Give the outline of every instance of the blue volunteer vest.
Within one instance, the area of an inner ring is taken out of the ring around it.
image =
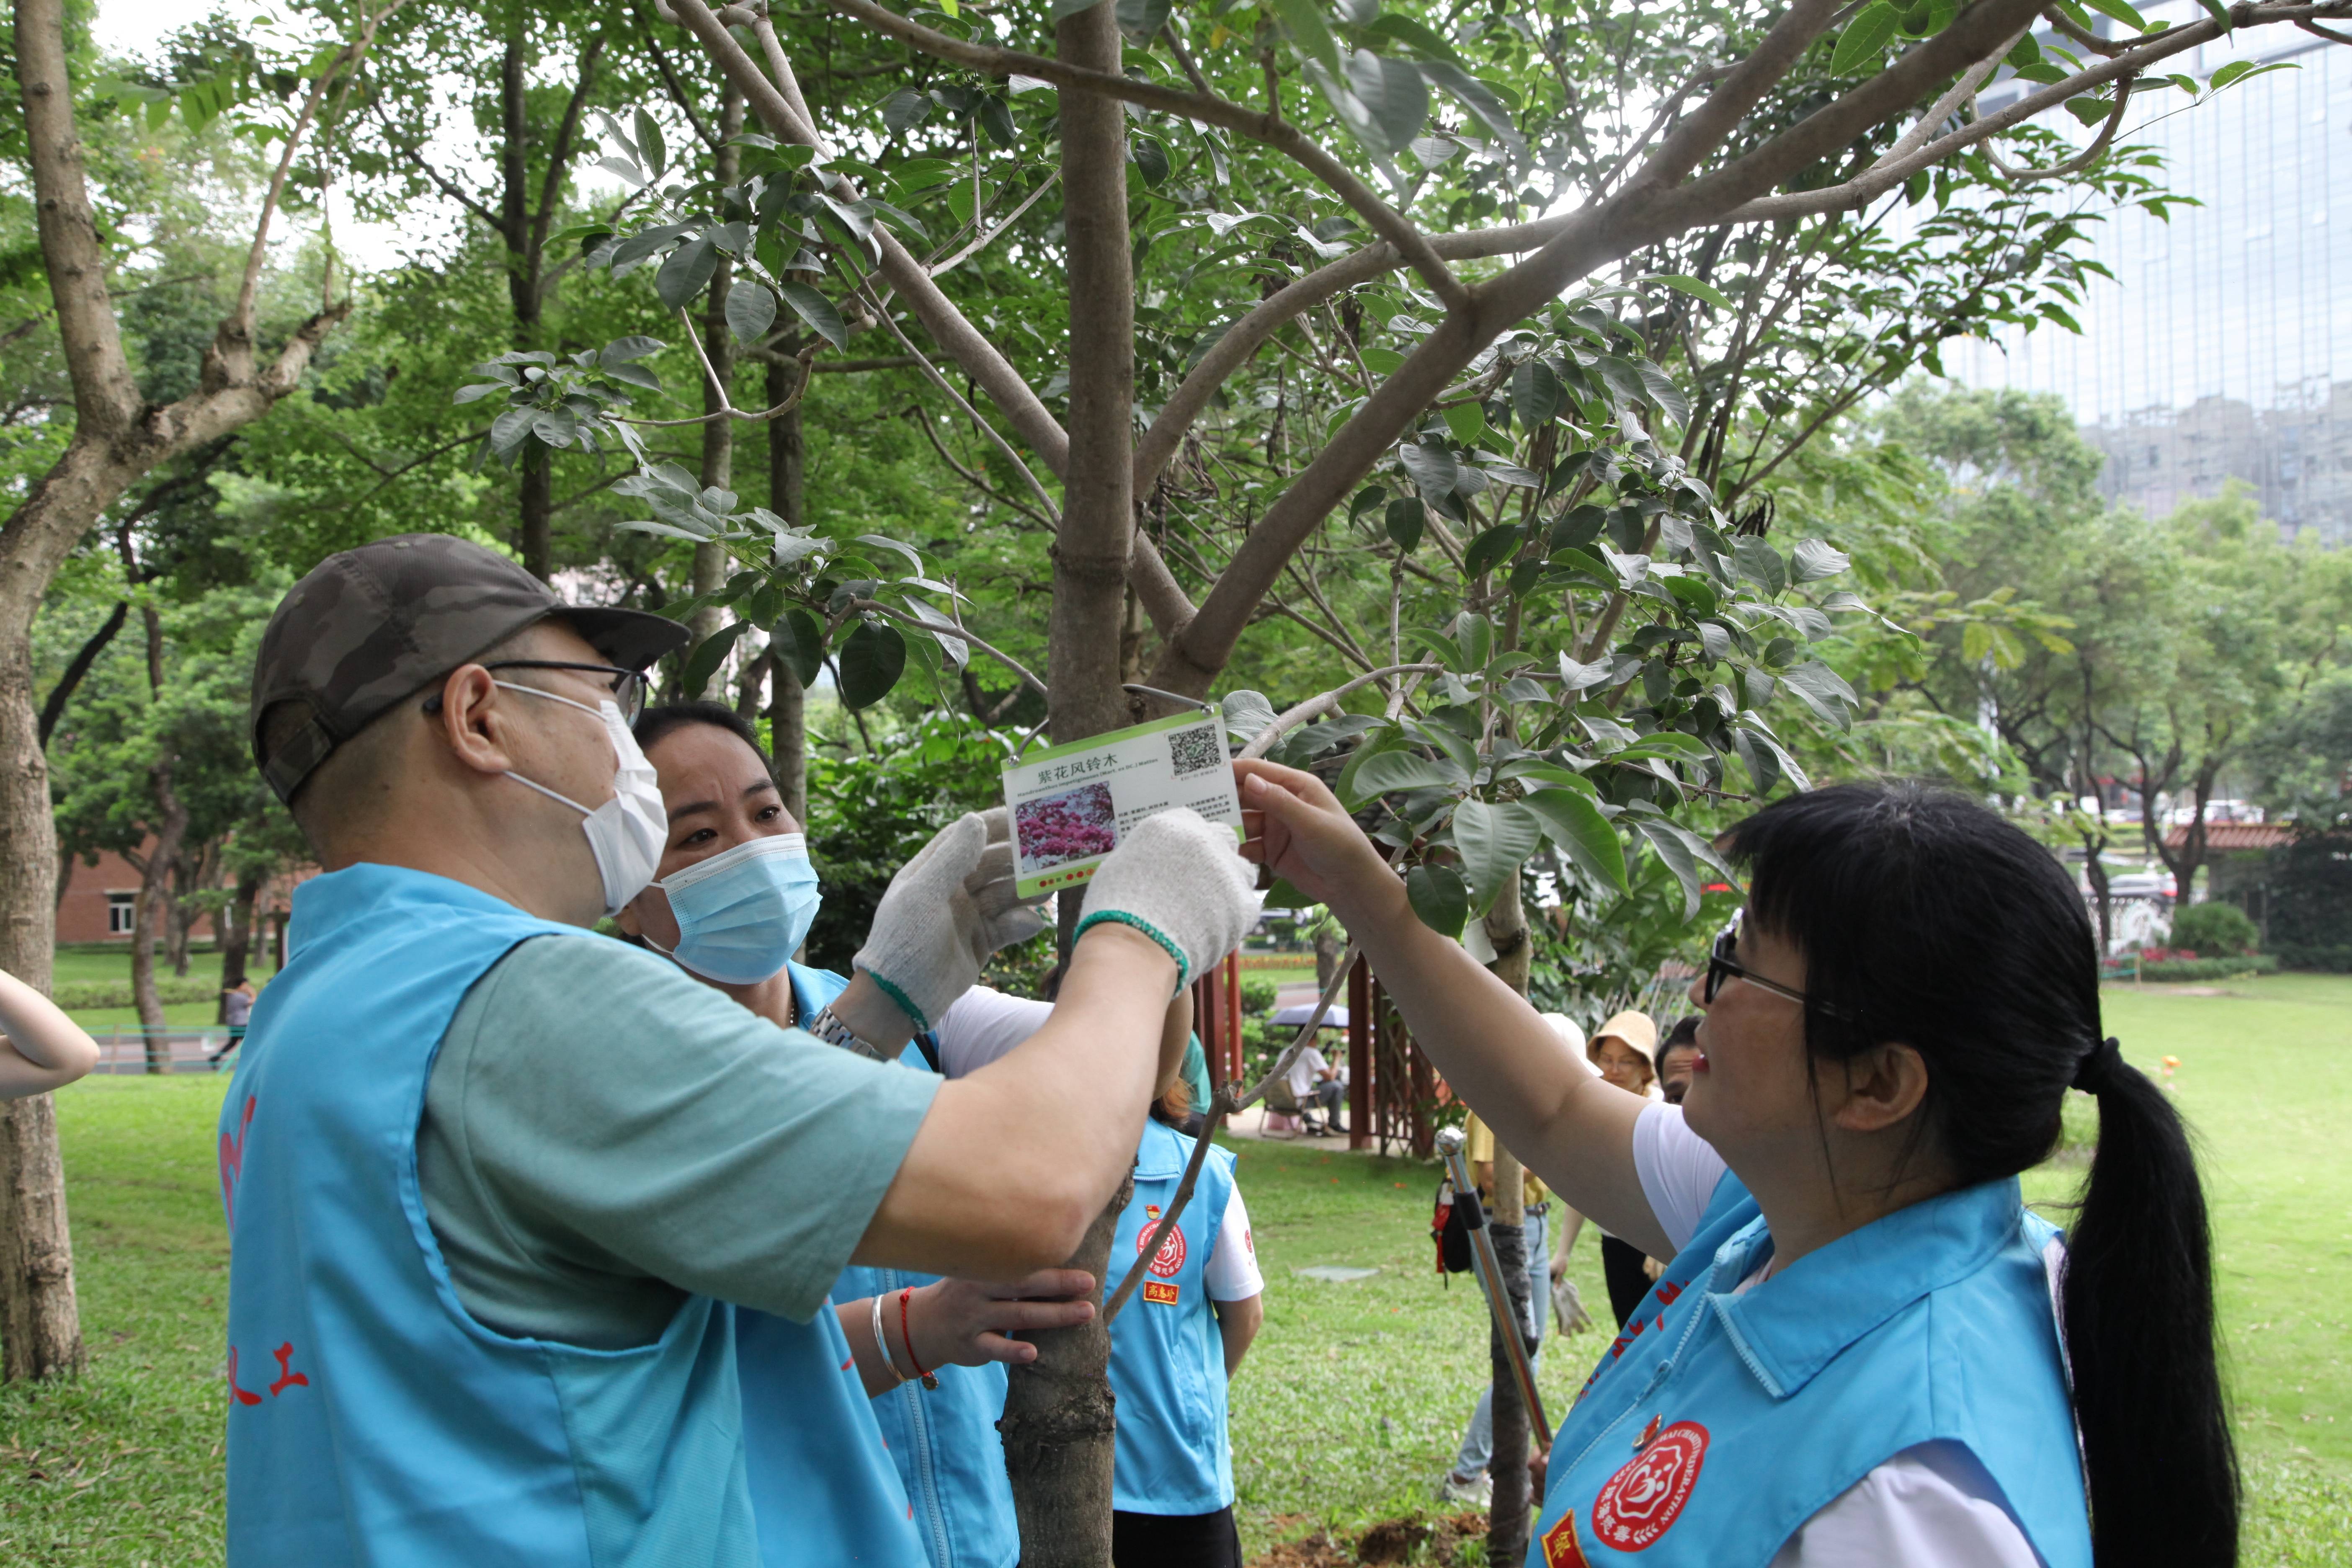
[[[1546,1505],[1528,1552],[1529,1567],[1762,1568],[1805,1521],[1898,1451],[1935,1439],[1961,1442],[1987,1469],[2047,1568],[2091,1568],[2084,1490],[2064,1364],[2042,1252],[2056,1230],[2024,1209],[2014,1177],[1954,1192],[1904,1208],[1808,1255],[1745,1294],[1732,1293],[1769,1256],[1771,1242],[1757,1205],[1736,1177],[1724,1176],[1698,1228],[1605,1354],[1554,1439]]]
[[[897,1544],[913,1536],[932,1568],[1011,1568],[1019,1562],[1020,1543],[998,1422],[1004,1405],[1008,1374],[1001,1364],[936,1368],[939,1388],[930,1391],[911,1381],[866,1403],[887,1451],[882,1462],[900,1489],[901,1511],[890,1520],[888,1541],[898,1561],[914,1563],[912,1547],[898,1552]],[[844,1270],[833,1291],[834,1301],[846,1303],[933,1283],[937,1275],[853,1266]],[[789,968],[800,1016],[812,1016],[847,987],[845,977],[793,963]],[[929,1070],[919,1046],[911,1041],[901,1058],[909,1068]],[[895,1329],[895,1301],[886,1303],[886,1330]]]
[[[394,867],[362,865],[307,881],[293,893],[289,963],[257,1003],[220,1120],[220,1174],[231,1239],[226,1459],[228,1562],[242,1568],[443,1568],[451,1563],[608,1568],[618,1564],[751,1564],[758,1561],[745,1475],[731,1311],[706,1297],[689,1297],[655,1343],[605,1352],[499,1334],[476,1321],[459,1302],[426,1218],[417,1180],[415,1142],[431,1063],[467,990],[519,942],[541,935],[583,936],[449,879]]]
[[[763,1568],[824,1568],[842,1563],[903,1564],[919,1552],[907,1492],[888,1454],[847,1342],[829,1300],[806,1325],[747,1307],[737,1307],[739,1371],[751,1493]],[[793,966],[796,992],[803,975],[820,973]],[[803,998],[803,1018],[814,1013]]]
[[[1234,1185],[1233,1154],[1213,1146],[1203,1164],[1194,1193],[1138,1289],[1110,1324],[1109,1375],[1118,1411],[1113,1507],[1121,1511],[1173,1516],[1207,1514],[1231,1504],[1234,1498],[1222,1339],[1204,1287],[1204,1270]],[[1118,1222],[1110,1252],[1106,1296],[1139,1263],[1139,1249],[1173,1196],[1195,1142],[1155,1119],[1147,1121],[1137,1155],[1133,1195]]]

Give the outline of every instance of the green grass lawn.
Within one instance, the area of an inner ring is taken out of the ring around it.
[[[215,1194],[214,1125],[225,1078],[88,1079],[58,1097],[90,1369],[77,1383],[0,1394],[0,1563],[174,1567],[218,1563],[222,1343],[226,1254]],[[2345,1302],[2352,1294],[2352,1163],[2340,1152],[2352,1125],[2352,979],[2294,975],[2232,984],[2224,997],[2119,988],[2107,993],[2107,1024],[2139,1066],[2178,1056],[2177,1094],[2201,1137],[2219,1236],[2227,1352],[2249,1482],[2248,1568],[2352,1563],[2352,1382]],[[1268,1280],[1266,1327],[1233,1391],[1235,1468],[1244,1539],[1251,1550],[1323,1523],[1344,1527],[1429,1506],[1429,1489],[1452,1456],[1486,1364],[1483,1304],[1464,1278],[1444,1287],[1431,1271],[1426,1230],[1433,1168],[1345,1155],[1307,1144],[1241,1143],[1239,1173]],[[1542,1382],[1549,1405],[1562,1410],[1603,1340],[1549,1341]],[[1595,1241],[1588,1235],[1570,1261],[1589,1305],[1604,1310]],[[1378,1268],[1377,1276],[1351,1284],[1324,1284],[1294,1272],[1319,1263]],[[2063,1199],[2074,1174],[2061,1169],[2031,1179],[2037,1202]]]

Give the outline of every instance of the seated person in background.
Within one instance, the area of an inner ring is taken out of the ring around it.
[[[1701,1054],[1696,1037],[1700,1018],[1692,1014],[1676,1022],[1658,1048],[1657,1069],[1662,1096],[1668,1104],[1681,1104],[1695,1075],[1696,1062]]]
[[[1325,1122],[1318,1126],[1309,1120],[1308,1131],[1318,1136],[1328,1131],[1346,1131],[1336,1122],[1337,1112],[1345,1097],[1346,1088],[1338,1072],[1311,1040],[1294,1059],[1286,1081],[1301,1110],[1320,1110]]]
[[[63,1088],[89,1073],[97,1066],[100,1053],[96,1042],[47,997],[4,971],[0,971],[0,1101],[29,1097]]]
[[[1192,1110],[1187,1087],[1171,1074],[1151,1112],[1138,1150],[1133,1196],[1118,1221],[1110,1253],[1111,1290],[1133,1267],[1150,1270],[1110,1324],[1109,1373],[1117,1412],[1112,1555],[1114,1568],[1241,1568],[1225,1389],[1263,1322],[1263,1285],[1231,1152],[1212,1146],[1192,1194],[1163,1244],[1147,1260],[1140,1252],[1179,1186],[1195,1141],[1179,1131]]]

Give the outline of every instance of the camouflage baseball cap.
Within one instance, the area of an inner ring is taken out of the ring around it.
[[[507,638],[545,618],[560,617],[616,667],[637,670],[688,641],[689,631],[678,622],[636,610],[569,605],[520,565],[477,543],[443,534],[415,533],[391,537],[331,556],[298,583],[277,609],[263,635],[255,670],[250,710],[250,738],[256,763],[280,801],[289,801],[308,775],[334,750],[383,712]],[[280,709],[299,703],[299,726]]]

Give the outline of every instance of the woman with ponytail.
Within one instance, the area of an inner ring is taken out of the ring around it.
[[[1701,1058],[1681,1107],[1643,1100],[1584,1073],[1519,997],[1413,917],[1395,877],[1318,779],[1297,771],[1244,762],[1242,801],[1255,839],[1246,851],[1341,917],[1449,1084],[1570,1204],[1670,1265],[1559,1422],[1529,1564],[1710,1568],[2219,1567],[2235,1563],[2239,1484],[2216,1363],[2207,1211],[2184,1130],[2169,1101],[2102,1030],[2095,942],[2082,899],[2048,851],[1980,805],[1916,787],[1832,787],[1774,803],[1729,831],[1725,847],[1750,873],[1749,900],[1694,987]],[[2053,1151],[2070,1088],[2096,1097],[2100,1139],[2070,1236],[2024,1209],[2017,1178]]]

